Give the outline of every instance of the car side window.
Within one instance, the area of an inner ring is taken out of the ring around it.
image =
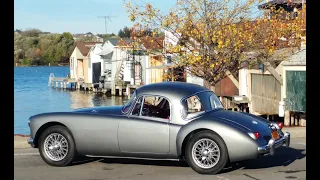
[[[183,104],[183,118],[191,118],[205,111],[204,107],[202,105],[198,96],[194,95],[186,99],[182,102]]]
[[[131,114],[137,116],[141,115],[140,114],[141,107],[143,98],[141,97],[137,99],[136,102],[136,103],[133,109]]]
[[[142,110],[141,112],[141,116],[158,118],[165,119],[169,119],[170,117],[170,105],[167,99],[164,98],[159,96],[145,96],[144,98]]]

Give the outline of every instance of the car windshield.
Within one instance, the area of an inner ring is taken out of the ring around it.
[[[134,102],[136,98],[136,93],[134,92],[131,96],[131,97],[126,103],[123,107],[122,110],[124,113],[127,113],[129,110],[131,106]]]

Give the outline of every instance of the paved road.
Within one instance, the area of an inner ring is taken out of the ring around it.
[[[15,180],[102,180],[122,179],[143,180],[172,180],[183,180],[187,179],[198,180],[203,180],[207,179],[214,180],[278,180],[284,180],[289,179],[302,180],[306,179],[306,142],[305,138],[294,138],[291,142],[291,148],[279,148],[275,156],[263,157],[260,159],[248,161],[234,166],[217,175],[200,175],[195,172],[183,162],[159,161],[130,160],[126,159],[90,159],[85,162],[81,161],[72,166],[60,168],[49,166],[42,161],[37,149],[15,149],[14,154],[14,174]]]

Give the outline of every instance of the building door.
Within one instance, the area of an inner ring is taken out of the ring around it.
[[[99,79],[101,75],[101,62],[96,62],[98,63],[93,63],[92,66],[92,76],[93,74],[92,79],[93,77],[92,82],[95,83],[99,83]]]
[[[300,112],[306,112],[306,71],[286,71],[286,103],[285,101],[286,106],[286,110]]]
[[[279,102],[281,99],[281,85],[279,81],[272,75],[268,74],[251,74],[251,97],[252,111],[261,114],[278,114],[279,106]]]
[[[77,78],[79,79],[80,78],[84,78],[83,62],[83,59],[78,59],[77,64]]]

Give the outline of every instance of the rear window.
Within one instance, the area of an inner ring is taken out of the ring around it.
[[[185,119],[189,119],[208,111],[212,111],[211,110],[223,108],[223,106],[218,97],[211,91],[204,91],[206,92],[201,92],[194,95],[186,98],[182,100],[182,118]]]

